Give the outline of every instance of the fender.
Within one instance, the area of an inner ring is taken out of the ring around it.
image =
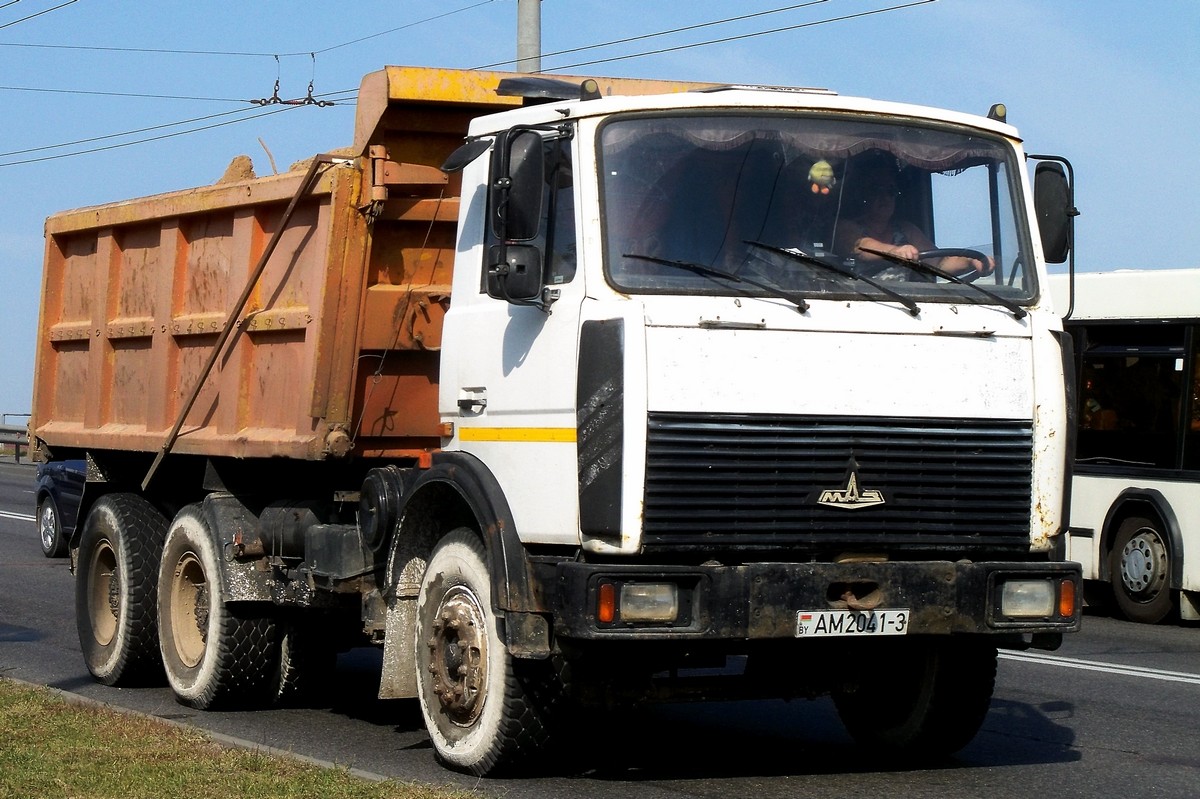
[[[235,495],[222,492],[207,494],[202,502],[202,510],[220,554],[218,561],[226,594],[226,602],[272,602],[274,598],[270,573],[257,569],[255,561],[239,561],[232,556],[233,548],[241,544],[258,540],[258,518]]]
[[[422,489],[439,484],[453,490],[469,508],[482,533],[491,575],[493,609],[505,613],[505,638],[514,657],[541,659],[549,656],[549,622],[540,614],[545,612],[538,601],[533,574],[504,494],[496,478],[482,462],[470,454],[458,452],[440,452],[433,455],[431,468],[421,473],[405,496],[400,513],[402,519],[410,503],[425,493]]]
[[[1171,546],[1171,565],[1170,588],[1177,590],[1182,586],[1183,580],[1184,549],[1180,525],[1171,505],[1158,490],[1150,488],[1128,488],[1121,492],[1108,510],[1104,519],[1101,551],[1107,553],[1112,536],[1115,532],[1113,523],[1116,517],[1130,504],[1147,505],[1162,522]]]

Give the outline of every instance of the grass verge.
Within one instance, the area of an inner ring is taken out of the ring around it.
[[[325,799],[479,799],[475,793],[392,781],[373,782],[357,777],[345,769],[329,769],[258,751],[236,749],[217,744],[198,730],[166,724],[158,720],[65,701],[51,691],[0,679],[0,799],[53,796],[92,799],[186,796],[190,799],[230,799],[235,796],[262,799],[314,797]]]

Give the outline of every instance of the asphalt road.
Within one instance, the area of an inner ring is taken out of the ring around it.
[[[92,682],[81,660],[74,622],[73,578],[65,560],[48,560],[40,554],[33,520],[32,467],[0,462],[0,675],[21,679],[263,745],[401,780],[469,787],[490,798],[624,797],[631,799],[706,797],[956,797],[1195,797],[1200,795],[1200,753],[1193,741],[1200,722],[1200,628],[1176,624],[1145,627],[1089,613],[1083,629],[1055,653],[1004,653],[1001,660],[996,693],[982,732],[952,761],[939,769],[909,769],[870,762],[848,739],[828,701],[709,703],[654,708],[596,740],[590,769],[580,774],[529,779],[477,780],[447,771],[435,763],[414,700],[376,700],[379,656],[373,650],[357,650],[340,657],[337,686],[319,708],[204,714],[177,704],[166,687],[112,689]]]

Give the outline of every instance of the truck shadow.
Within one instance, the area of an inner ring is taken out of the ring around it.
[[[1070,702],[1048,702],[1037,705],[995,698],[979,735],[956,755],[937,762],[900,762],[878,758],[855,744],[846,733],[831,700],[825,698],[809,701],[772,700],[654,705],[601,720],[601,726],[614,732],[597,738],[589,726],[590,743],[564,745],[571,749],[570,765],[557,776],[602,781],[696,779],[727,777],[867,774],[1070,763],[1081,759],[1070,723],[1076,712]],[[315,706],[340,716],[387,728],[411,743],[403,749],[430,748],[416,700],[378,700],[380,654],[377,650],[365,649],[342,654],[335,686]],[[622,741],[616,750],[596,746],[596,740]]]
[[[952,757],[934,762],[906,762],[880,758],[855,744],[845,732],[830,699],[807,702],[772,701],[665,706],[648,709],[620,726],[626,735],[635,730],[635,739],[622,742],[621,751],[613,753],[619,764],[597,763],[585,765],[578,777],[612,781],[867,774],[1053,764],[1079,761],[1082,755],[1073,747],[1075,732],[1055,719],[1073,713],[1069,702],[1037,706],[995,699],[981,731],[969,745]]]

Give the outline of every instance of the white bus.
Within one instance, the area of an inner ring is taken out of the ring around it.
[[[1178,610],[1182,620],[1200,620],[1200,269],[1122,271],[1076,274],[1074,306],[1066,327],[1074,336],[1077,372],[1077,450],[1071,505],[1068,559],[1082,563],[1084,579],[1110,585],[1117,610],[1129,620],[1155,624]],[[1057,307],[1067,309],[1067,276],[1061,274],[1050,279]]]

